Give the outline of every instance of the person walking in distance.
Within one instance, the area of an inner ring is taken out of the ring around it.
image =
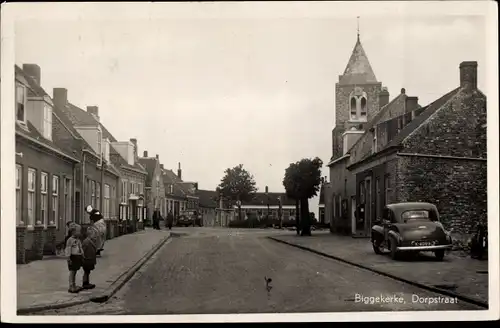
[[[162,229],[160,227],[161,214],[158,208],[156,208],[153,214],[153,227],[154,229],[158,230]]]
[[[69,286],[68,293],[77,293],[82,289],[76,286],[76,275],[78,271],[79,271],[83,264],[83,252],[82,243],[80,239],[81,235],[81,226],[75,223],[70,223],[68,226],[69,238],[66,239],[65,254],[67,258],[67,262],[69,273]]]
[[[167,215],[167,222],[166,222],[168,226],[168,229],[171,230],[173,225],[173,221],[174,219],[172,211],[170,210],[168,214]]]

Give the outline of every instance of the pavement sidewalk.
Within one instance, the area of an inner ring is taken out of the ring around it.
[[[484,304],[488,304],[488,261],[481,261],[462,256],[454,252],[448,253],[442,262],[436,260],[432,253],[428,255],[424,253],[417,258],[398,261],[394,261],[387,255],[376,255],[373,250],[369,238],[354,238],[347,236],[334,235],[328,232],[316,232],[310,237],[302,237],[294,235],[280,236],[274,236],[269,238],[317,252],[369,269],[377,271],[394,277],[441,290],[446,290]]]
[[[127,276],[133,274],[135,268],[144,264],[140,261],[145,260],[163,245],[170,236],[169,231],[146,228],[146,230],[112,239],[106,242],[102,256],[98,258],[96,268],[91,274],[91,283],[96,285],[96,289],[81,292],[77,294],[68,293],[68,272],[66,258],[55,256],[46,257],[42,260],[29,263],[17,265],[17,307],[19,313],[28,312],[45,309],[57,308],[79,304],[87,302],[91,299],[102,295],[109,294],[110,290],[120,288]],[[77,285],[81,285],[83,272],[80,270],[77,275]]]

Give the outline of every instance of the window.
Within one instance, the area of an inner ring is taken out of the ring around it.
[[[372,149],[372,153],[376,153],[377,151],[377,126],[374,127],[373,138]]]
[[[33,226],[35,222],[34,221],[35,214],[34,212],[35,206],[36,174],[36,170],[29,168],[28,171],[28,221],[28,225]]]
[[[104,217],[108,219],[110,218],[110,186],[107,184],[105,184],[104,187],[104,196],[103,194],[104,200],[104,206],[103,210],[104,214]]]
[[[362,119],[366,119],[367,113],[367,101],[365,97],[361,97],[361,99],[360,104],[361,102],[360,109],[360,116]]]
[[[411,221],[415,221],[419,220],[428,221],[430,220],[430,216],[429,211],[425,210],[414,210],[410,211],[406,211],[402,213],[402,218],[405,223],[411,220]]]
[[[52,214],[51,219],[53,223],[57,226],[58,226],[59,216],[59,177],[57,176],[52,176]]]
[[[43,116],[44,114],[43,121],[43,135],[46,139],[51,140],[52,140],[52,107],[45,103],[44,105]]]
[[[92,207],[95,208],[96,206],[95,198],[96,196],[96,188],[95,181],[91,180],[90,185],[91,183],[91,197],[90,202]]]
[[[364,204],[365,202],[365,186],[364,182],[365,181],[361,182],[359,186],[360,198],[360,204]]]
[[[26,90],[25,86],[21,84],[17,84],[16,87],[16,119],[17,121],[25,124],[26,122]]]
[[[48,194],[47,196],[48,188],[48,174],[44,172],[41,172],[41,181],[40,185],[41,199],[41,214],[42,224],[47,227],[48,221]]]
[[[102,141],[102,131],[98,130],[97,135],[97,154],[99,158],[99,165],[102,165],[103,156]]]
[[[143,185],[142,183],[138,183],[138,191],[140,195],[143,195]]]
[[[96,184],[96,206],[97,208],[101,208],[101,204],[100,200],[101,196],[101,185],[98,181]]]
[[[376,195],[376,218],[379,218],[381,214],[381,209],[380,192],[381,194],[380,185],[380,179],[378,178],[377,177],[375,181]]]
[[[115,213],[116,205],[116,197],[117,199],[116,191],[116,187],[114,186],[112,186],[111,193],[111,199],[110,203],[111,203],[110,213],[110,217],[115,218],[116,216],[116,211]]]
[[[390,175],[388,174],[384,176],[385,194],[385,204],[390,204],[392,201],[391,196],[390,198],[391,194],[392,188],[391,190]]]
[[[16,165],[16,223],[19,224],[22,220],[22,170],[22,166],[17,164]]]
[[[106,162],[109,162],[110,160],[110,143],[109,139],[106,138],[104,144],[104,158]]]
[[[71,180],[66,178],[65,180],[64,191],[64,199],[65,217],[65,221],[68,222],[72,220],[71,196]]]
[[[173,185],[171,184],[169,185],[170,193],[171,194],[173,194]]]
[[[127,201],[127,185],[128,185],[126,180],[123,180],[122,183],[121,201],[121,203],[126,203]]]
[[[351,121],[357,119],[357,101],[355,97],[351,97],[350,104]]]

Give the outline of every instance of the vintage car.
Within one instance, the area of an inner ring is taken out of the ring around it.
[[[396,260],[401,253],[410,253],[415,254],[422,251],[427,251],[434,252],[437,259],[442,260],[446,250],[452,249],[452,240],[450,235],[444,228],[439,219],[439,214],[435,205],[429,203],[419,202],[411,202],[406,203],[401,203],[389,204],[384,207],[381,219],[377,220],[372,228],[371,240],[375,254],[382,254],[384,249],[389,250],[392,258]]]

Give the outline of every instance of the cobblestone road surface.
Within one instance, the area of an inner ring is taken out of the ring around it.
[[[460,301],[456,304],[437,303],[429,304],[424,301],[445,301],[446,297],[419,289],[351,266],[269,240],[265,236],[270,231],[224,230],[196,228],[192,230],[182,230],[188,234],[176,238],[153,257],[119,293],[105,304],[92,303],[38,314],[78,315],[87,314],[193,314],[303,312],[389,311],[432,310],[480,310],[481,308]],[[265,277],[272,278],[271,291],[266,290]],[[356,301],[361,296],[367,298],[365,303]],[[419,302],[414,302],[416,296]]]

